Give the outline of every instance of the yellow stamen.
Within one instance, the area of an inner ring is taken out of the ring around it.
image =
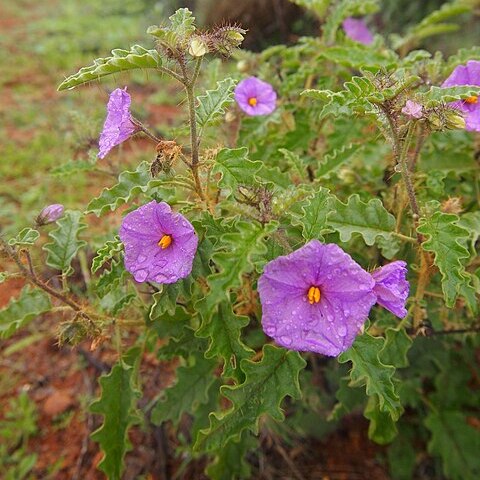
[[[161,249],[165,249],[171,245],[172,241],[172,237],[169,235],[163,235],[161,239],[159,240],[158,245]]]
[[[257,105],[257,101],[258,102],[256,97],[252,97],[248,99],[248,104],[251,106],[255,107]]]
[[[465,99],[465,102],[469,104],[474,104],[478,103],[478,96],[470,96]]]
[[[309,301],[310,304],[319,303],[320,301],[321,295],[319,287],[311,286],[308,291],[307,297]]]

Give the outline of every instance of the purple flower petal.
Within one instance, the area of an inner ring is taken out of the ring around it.
[[[130,110],[131,98],[125,89],[116,88],[110,95],[107,107],[107,115],[99,141],[99,149],[98,158],[104,158],[112,148],[126,140],[137,130],[137,126],[132,123]]]
[[[422,117],[423,113],[423,106],[420,104],[411,100],[407,100],[406,104],[405,105],[402,109],[402,113],[412,118],[419,119]]]
[[[480,61],[468,61],[466,65],[461,65],[457,66],[449,77],[443,82],[442,87],[461,86],[467,85],[480,86]],[[449,106],[465,113],[465,118],[466,130],[473,131],[480,131],[480,99],[478,95],[464,100],[450,103]]]
[[[197,247],[198,239],[192,226],[185,217],[178,213],[172,212],[170,206],[164,202],[159,203],[153,201],[125,215],[119,234],[125,248],[125,267],[134,277],[137,282],[152,281],[159,283],[174,283],[180,279],[186,277],[191,273],[193,261]],[[158,244],[164,236],[170,237],[168,244],[164,249]]]
[[[278,344],[290,349],[302,351],[311,351],[335,357],[350,347],[365,321],[371,308],[377,299],[373,292],[374,282],[372,277],[336,244],[321,244],[318,240],[313,240],[289,255],[279,257],[267,264],[258,282],[258,289],[262,306],[262,324],[264,332],[275,339]],[[308,297],[311,288],[319,290],[318,302]]]
[[[277,94],[270,84],[262,81],[255,77],[249,77],[249,78],[242,80],[237,86],[235,90],[235,99],[240,108],[248,115],[252,116],[263,115],[267,115],[273,112],[276,107]]]
[[[372,276],[375,281],[374,291],[378,297],[376,302],[400,318],[404,318],[407,314],[405,305],[409,292],[409,284],[406,279],[407,269],[407,264],[403,261],[394,261],[372,272]]]
[[[350,17],[344,20],[342,24],[344,30],[346,35],[351,39],[365,45],[368,45],[372,43],[374,39],[364,20],[362,19],[357,19]]]

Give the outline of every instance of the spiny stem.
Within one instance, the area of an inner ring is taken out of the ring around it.
[[[158,144],[161,140],[160,138],[159,138],[155,135],[139,120],[132,116],[131,119],[133,124],[138,127],[139,131],[143,132],[146,136]]]

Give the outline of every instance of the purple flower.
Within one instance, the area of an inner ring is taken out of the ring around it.
[[[190,274],[194,257],[197,249],[198,239],[190,222],[181,214],[173,212],[167,203],[153,201],[125,215],[119,232],[120,238],[125,248],[125,267],[134,277],[137,282],[152,281],[160,283],[174,283]]]
[[[350,347],[365,321],[371,308],[377,299],[373,290],[375,283],[371,275],[364,270],[347,254],[335,244],[322,244],[317,240],[313,240],[289,255],[278,257],[266,265],[257,285],[263,310],[262,321],[263,330],[279,344],[289,349],[315,352],[335,357]]]
[[[466,65],[457,66],[449,77],[443,82],[442,87],[461,86],[465,85],[480,86],[480,61],[468,61]],[[450,103],[450,106],[461,111],[465,114],[466,130],[471,131],[480,131],[480,103],[479,98],[476,94],[463,100]]]
[[[406,280],[407,268],[405,261],[394,261],[372,272],[372,276],[375,281],[374,291],[377,296],[377,303],[385,308],[400,318],[406,317],[407,313],[405,305],[409,292],[409,282]]]
[[[38,216],[36,220],[37,226],[40,226],[55,222],[57,220],[63,216],[64,210],[64,206],[60,204],[51,204],[51,205],[44,207]]]
[[[402,109],[402,113],[411,118],[419,119],[422,117],[423,113],[423,106],[420,104],[411,100],[407,100],[406,104],[405,105]]]
[[[103,159],[109,152],[112,148],[128,139],[132,134],[138,131],[138,127],[132,122],[130,110],[131,98],[125,89],[116,88],[110,95],[107,107],[107,115],[99,141],[99,150],[98,157]]]
[[[373,41],[373,36],[363,19],[357,19],[349,17],[343,21],[342,25],[346,35],[351,39],[362,44],[367,45],[371,44]]]
[[[249,77],[249,78],[242,80],[235,89],[235,99],[241,109],[249,116],[267,115],[273,112],[276,107],[277,94],[270,84],[262,81],[255,77]]]

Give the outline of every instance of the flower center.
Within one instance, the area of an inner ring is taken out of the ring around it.
[[[248,104],[251,106],[255,107],[256,106],[258,102],[256,97],[250,97],[248,100]]]
[[[477,104],[478,102],[478,96],[470,96],[465,99],[465,102],[469,104]]]
[[[161,249],[165,249],[169,247],[170,246],[172,242],[172,238],[171,235],[163,235],[161,239],[159,240],[158,245]]]
[[[319,288],[315,286],[311,286],[308,291],[307,296],[309,302],[312,306],[315,303],[319,303],[321,298],[321,293]]]

